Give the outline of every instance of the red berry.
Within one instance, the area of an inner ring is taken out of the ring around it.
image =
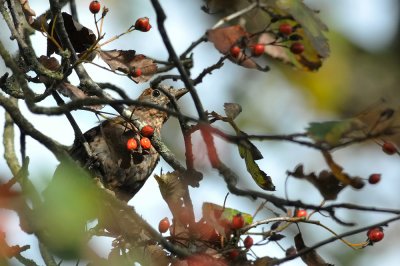
[[[291,25],[287,23],[284,23],[280,25],[279,28],[279,32],[284,35],[290,35],[293,31],[293,29]]]
[[[141,130],[141,134],[145,137],[151,137],[154,133],[154,129],[153,127],[149,125],[145,125]]]
[[[232,220],[231,227],[232,229],[236,230],[242,228],[244,225],[244,219],[240,212],[239,214],[235,215]]]
[[[129,150],[133,150],[137,149],[138,144],[137,143],[136,139],[132,138],[128,139],[128,140],[126,144],[127,149]]]
[[[298,42],[294,42],[290,47],[290,51],[294,54],[299,54],[303,53],[304,49],[304,45]]]
[[[239,46],[235,45],[236,46],[232,46],[230,50],[230,55],[235,58],[238,58],[241,52],[241,48]]]
[[[140,31],[145,32],[149,31],[151,28],[151,26],[149,22],[149,18],[147,17],[144,17],[137,19],[135,23],[135,29]]]
[[[383,152],[384,152],[389,155],[393,155],[393,154],[397,153],[397,149],[395,145],[391,142],[384,142],[384,145],[383,143],[382,148]]]
[[[235,249],[233,250],[231,250],[228,254],[229,258],[232,260],[236,260],[240,253],[239,250]]]
[[[158,229],[160,233],[164,233],[167,232],[170,226],[170,223],[168,218],[166,217],[161,220],[160,220],[159,224]]]
[[[142,75],[142,71],[141,68],[134,68],[132,72],[131,73],[132,77],[138,77]]]
[[[300,209],[296,211],[296,215],[294,216],[299,217],[307,217],[307,211],[303,209]]]
[[[244,247],[247,249],[251,248],[253,244],[253,238],[251,236],[247,236],[244,241]]]
[[[368,179],[368,181],[370,184],[374,184],[378,183],[381,179],[381,174],[377,174],[375,173],[376,174],[371,174]]]
[[[151,147],[151,142],[147,137],[143,137],[142,139],[141,137],[140,143],[142,148],[145,149],[150,149]]]
[[[259,43],[257,44],[256,44],[252,46],[251,47],[251,54],[256,57],[260,56],[265,52],[265,48],[264,44]]]
[[[99,1],[92,1],[89,6],[89,9],[91,13],[96,14],[100,11],[101,5]]]
[[[384,237],[384,233],[382,227],[376,227],[368,230],[367,234],[368,238],[371,242],[377,242],[381,241]]]
[[[208,240],[212,242],[217,242],[221,241],[221,237],[218,232],[214,229],[209,233]]]

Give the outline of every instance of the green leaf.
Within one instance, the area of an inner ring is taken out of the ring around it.
[[[319,18],[314,11],[304,4],[302,0],[275,0],[275,5],[281,12],[285,12],[293,17],[303,28],[306,36],[319,55],[325,58],[329,56],[329,46],[327,40],[322,32],[328,31],[327,27]]]
[[[231,224],[233,217],[239,214],[241,214],[244,220],[244,224],[247,225],[252,224],[253,220],[252,215],[240,211],[236,209],[224,207],[213,203],[204,202],[202,207],[203,217],[205,221],[215,227],[218,232],[223,231],[226,225]]]
[[[90,220],[99,217],[100,210],[104,208],[98,193],[98,189],[87,172],[77,166],[66,163],[61,163],[57,169],[52,180],[43,193],[44,198],[44,202],[40,209],[35,210],[35,221],[37,226],[42,229],[43,241],[57,256],[68,259],[79,257],[88,239],[85,231],[86,223]]]
[[[263,159],[263,157],[261,153],[255,145],[247,139],[244,139],[239,142],[239,153],[242,158],[245,158],[246,152],[250,152],[253,159],[254,160],[258,160]],[[247,134],[242,131],[238,130],[237,133],[238,136],[247,136]]]
[[[352,135],[350,134],[363,128],[364,124],[357,119],[347,119],[349,120],[336,121],[318,122],[314,122],[310,123],[308,129],[307,127],[307,132],[308,136],[312,138],[316,143],[325,143],[332,147],[340,144],[349,139]]]
[[[261,170],[255,161],[263,158],[259,150],[247,139],[246,139],[238,144],[239,154],[245,161],[246,166],[247,170],[250,174],[257,185],[264,190],[275,191],[275,187],[270,176],[268,176],[265,172]],[[238,129],[234,123],[233,125],[238,136],[245,136],[246,134]]]
[[[239,152],[241,157],[244,158],[246,165],[247,170],[251,175],[256,184],[261,188],[265,190],[271,191],[275,191],[275,187],[270,176],[268,176],[265,172],[261,170],[255,161],[255,159],[252,154],[251,150],[239,145]]]

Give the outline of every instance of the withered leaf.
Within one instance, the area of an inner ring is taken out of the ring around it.
[[[168,173],[160,175],[154,175],[155,178],[159,186],[161,194],[164,200],[170,205],[181,205],[182,200],[181,199],[185,196],[186,192],[184,185],[180,179],[179,181],[179,177],[176,171],[171,173],[168,172]]]
[[[33,17],[37,15],[36,14],[34,10],[30,7],[29,2],[28,0],[20,0],[20,3],[22,7],[23,12],[29,24],[32,24],[34,20]]]
[[[68,82],[61,82],[58,87],[57,90],[63,95],[71,99],[72,100],[80,99],[93,98],[97,98],[97,96],[90,96],[88,95],[80,89],[72,84]],[[89,105],[84,107],[94,110],[99,110],[103,108],[103,105]]]
[[[136,54],[135,50],[112,50],[108,51],[103,50],[99,51],[99,55],[102,60],[109,65],[110,69],[114,71],[120,71],[128,75],[136,68],[140,68],[143,74],[138,77],[130,77],[134,82],[139,83],[148,82],[157,71],[157,66],[154,61],[141,54]]]
[[[254,261],[254,266],[269,266],[276,265],[275,260],[276,262],[276,258],[273,258],[267,256],[259,258]]]
[[[285,236],[281,234],[280,234],[275,233],[271,235],[268,239],[271,241],[278,241],[284,238],[285,238]]]
[[[249,35],[244,28],[238,25],[231,26],[225,27],[209,30],[207,32],[207,37],[209,41],[213,43],[216,49],[223,54],[228,54],[231,47],[235,44],[237,44],[243,40],[249,37]]]
[[[62,81],[58,86],[57,89],[62,95],[67,97],[71,99],[71,100],[80,99],[84,99],[89,97],[93,97],[95,96],[90,96],[86,94],[80,89],[77,87],[66,81]],[[43,66],[50,70],[54,71],[58,71],[60,67],[60,65],[57,59],[53,57],[42,56],[38,58],[38,60]],[[50,86],[53,82],[53,80],[43,75],[39,75],[39,80],[48,86]],[[86,106],[89,108],[94,110],[98,110],[102,108],[102,106],[100,105],[94,105],[90,106]]]
[[[228,118],[233,120],[242,112],[242,108],[239,104],[235,103],[224,103],[224,109],[225,113]]]
[[[332,173],[338,181],[346,185],[350,185],[354,188],[357,189],[361,189],[365,184],[362,178],[358,177],[352,177],[343,171],[343,168],[335,162],[334,161],[331,154],[330,153],[326,151],[322,151],[322,154]]]
[[[38,61],[46,68],[53,71],[58,71],[60,67],[60,65],[57,59],[53,57],[48,57],[43,55],[38,58]],[[38,77],[40,81],[47,85],[50,85],[53,81],[52,79],[43,75],[39,75],[39,77]]]
[[[319,191],[325,200],[335,200],[340,192],[345,186],[341,183],[339,181],[331,172],[325,171],[321,171],[318,176],[314,173],[305,174],[303,170],[303,165],[298,165],[293,172],[288,172],[288,174],[296,178],[302,179],[306,180],[315,186]]]
[[[64,21],[64,25],[67,32],[69,38],[74,49],[76,53],[81,53],[85,51],[96,42],[96,36],[91,30],[74,20],[71,15],[65,12],[62,12],[62,17]],[[47,55],[49,56],[55,52],[57,53],[57,47],[49,38],[47,41]],[[48,34],[50,34],[53,27],[54,21],[54,17],[50,22],[48,29]],[[54,30],[54,37],[57,42],[62,46],[59,38]]]
[[[235,44],[239,44],[245,47],[245,44],[248,40],[249,35],[244,28],[238,25],[237,25],[208,30],[207,33],[207,37],[209,41],[213,43],[216,49],[221,53],[225,55],[229,55],[230,48]],[[233,62],[244,67],[252,69],[257,69],[263,71],[269,70],[267,68],[263,68],[260,66],[253,60],[242,52],[237,58],[231,56],[227,57]]]
[[[323,258],[315,251],[317,250],[310,250],[310,251],[300,256],[304,263],[305,263],[309,266],[333,266],[333,264],[327,263],[323,260]],[[294,239],[296,248],[298,252],[301,252],[302,250],[307,248],[303,240],[301,233],[300,233],[296,235]]]
[[[362,121],[365,125],[364,133],[370,135],[378,136],[386,141],[390,141],[400,147],[400,104],[397,102],[382,100],[376,104],[365,110],[356,116],[355,119]]]

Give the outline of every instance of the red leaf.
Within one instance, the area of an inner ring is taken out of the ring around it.
[[[209,41],[213,43],[217,50],[221,52],[223,54],[228,54],[231,47],[235,44],[239,43],[241,39],[247,39],[249,35],[242,27],[238,25],[233,25],[235,26],[232,26],[221,28],[214,29],[207,31],[207,36]]]
[[[236,44],[240,44],[238,45],[245,48],[248,41],[249,35],[242,27],[238,25],[214,29],[207,31],[207,37],[209,41],[213,43],[216,49],[221,53],[225,55],[228,55],[232,46]],[[246,68],[264,70],[258,64],[243,53],[236,58],[230,56],[229,59],[233,62]]]
[[[112,71],[120,71],[126,74],[130,74],[135,68],[140,68],[142,73],[139,77],[130,77],[134,82],[138,83],[147,82],[155,74],[157,70],[157,66],[154,61],[141,54],[136,55],[136,52],[133,50],[114,50],[109,51],[99,50],[99,55],[104,62],[108,64]]]

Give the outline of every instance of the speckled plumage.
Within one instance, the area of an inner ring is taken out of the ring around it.
[[[140,139],[138,131],[133,125],[120,117],[104,121],[83,134],[88,143],[93,154],[93,158],[89,158],[81,142],[76,139],[69,152],[74,159],[78,161],[94,175],[100,179],[105,187],[115,192],[117,197],[126,201],[130,200],[140,189],[151,174],[159,161],[159,155],[153,146],[147,151],[140,150],[131,152],[126,147],[126,143],[128,139],[133,137],[138,140]],[[140,106],[132,108],[134,116],[144,123],[153,126],[155,132],[160,133],[160,129],[169,116],[166,113],[156,109]],[[167,96],[159,91],[148,88],[139,96],[138,100],[156,104],[163,107],[167,107],[170,101]],[[177,99],[184,94],[186,90],[177,90],[172,88],[168,91]]]

